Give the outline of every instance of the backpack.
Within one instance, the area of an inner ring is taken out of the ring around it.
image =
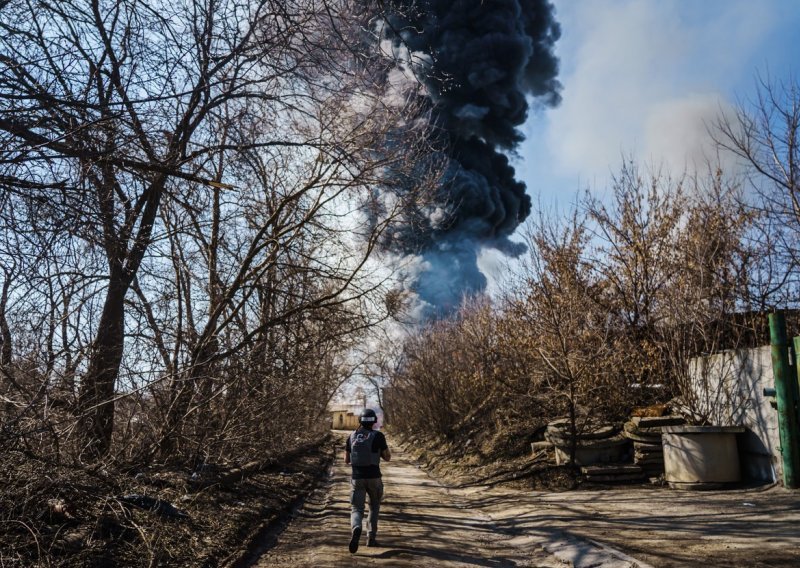
[[[351,465],[355,467],[361,467],[373,465],[379,465],[380,457],[380,453],[372,451],[373,442],[377,436],[377,432],[371,430],[359,429],[350,434],[351,458]]]

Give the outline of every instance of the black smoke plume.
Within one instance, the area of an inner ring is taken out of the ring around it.
[[[415,213],[415,223],[395,229],[384,244],[387,250],[405,255],[419,254],[425,262],[411,286],[434,313],[445,313],[457,307],[463,295],[484,291],[487,281],[476,265],[481,248],[492,247],[514,257],[525,249],[508,239],[530,212],[531,201],[504,152],[512,152],[524,138],[518,128],[527,119],[530,101],[551,107],[559,103],[558,61],[552,50],[561,33],[549,0],[390,0],[378,29],[385,51],[389,50],[407,75],[421,87],[416,94],[429,99],[430,116],[449,163],[434,205]]]

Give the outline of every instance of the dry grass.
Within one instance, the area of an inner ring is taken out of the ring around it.
[[[326,472],[334,451],[330,438],[325,438],[307,452],[285,463],[273,466],[228,485],[215,484],[200,490],[193,489],[189,472],[175,469],[157,468],[128,473],[57,466],[13,451],[0,457],[0,566],[230,566],[244,556],[261,527],[279,517]],[[121,502],[118,497],[131,494],[146,495],[166,501],[188,514],[188,518],[171,518]],[[221,476],[234,465],[228,465],[213,473]]]
[[[487,437],[483,444],[444,443],[440,440],[414,438],[402,440],[401,445],[431,473],[448,485],[462,487],[474,485],[505,486],[522,489],[552,491],[574,490],[579,484],[579,475],[576,468],[556,465],[551,452],[532,455],[528,452],[520,453],[517,448],[522,443],[528,444],[523,438],[505,446],[506,452],[501,451],[498,440],[513,437],[510,433],[498,432],[495,436]]]

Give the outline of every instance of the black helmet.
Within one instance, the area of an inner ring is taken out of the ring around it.
[[[372,428],[377,422],[377,416],[374,410],[366,408],[360,413],[359,421],[361,425],[368,428]]]

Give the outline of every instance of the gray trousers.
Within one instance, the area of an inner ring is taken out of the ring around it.
[[[351,479],[351,491],[350,495],[351,513],[351,530],[357,527],[361,527],[365,509],[366,496],[369,495],[369,515],[368,519],[369,529],[369,534],[376,535],[378,527],[378,518],[381,500],[383,495],[383,484],[381,478],[375,478],[371,479]]]

